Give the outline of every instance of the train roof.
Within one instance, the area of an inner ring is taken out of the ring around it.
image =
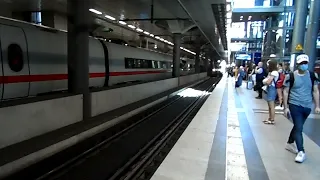
[[[0,16],[0,24],[5,24],[13,26],[19,26],[25,28],[36,28],[36,29],[45,31],[55,33],[67,33],[67,31],[65,30],[58,29],[46,26],[33,23],[27,22],[20,20],[10,18],[6,17]],[[147,51],[151,51],[152,52],[166,55],[171,56],[172,56],[172,54],[160,52],[155,50],[150,49],[146,49],[138,47],[136,48],[141,49],[143,49]],[[94,38],[98,40],[101,40],[106,41],[106,39],[105,38],[90,36],[88,37]],[[183,59],[181,58],[180,58],[181,60]],[[135,47],[130,47],[133,48]]]

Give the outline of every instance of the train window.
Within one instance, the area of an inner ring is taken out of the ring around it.
[[[148,68],[149,69],[153,68],[152,65],[152,61],[150,60],[145,60],[144,63],[144,68]]]
[[[167,69],[167,65],[166,62],[162,62],[164,61],[160,62],[161,64],[161,68],[166,69]]]
[[[136,59],[135,61],[135,65],[134,68],[141,68],[142,66],[141,60],[140,59]]]
[[[125,58],[125,68],[134,68],[134,59],[130,58]]]
[[[141,68],[148,68],[148,65],[147,60],[141,60]]]
[[[158,61],[152,61],[153,66],[151,66],[155,69],[158,69],[159,68],[158,63]]]
[[[18,44],[10,44],[8,47],[8,63],[11,70],[15,72],[19,72],[23,69],[24,63],[23,56],[23,52],[21,48]]]
[[[143,59],[125,58],[125,68],[136,69],[142,68],[147,69],[152,69],[167,68],[170,64],[171,63],[160,61],[149,60]]]

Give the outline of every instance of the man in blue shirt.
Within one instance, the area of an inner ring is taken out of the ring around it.
[[[319,102],[319,98],[318,81],[316,81],[316,76],[309,72],[308,69],[309,58],[306,54],[302,54],[297,56],[297,70],[292,73],[288,74],[284,83],[285,88],[283,94],[284,92],[284,112],[288,119],[291,116],[294,125],[291,131],[286,147],[286,149],[292,152],[297,154],[295,161],[301,163],[305,160],[306,157],[303,145],[303,137],[302,133],[304,124],[310,113],[313,105],[313,99],[315,103],[315,113],[320,113]],[[296,147],[294,144],[295,141]]]

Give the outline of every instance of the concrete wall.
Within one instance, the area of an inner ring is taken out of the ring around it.
[[[73,96],[50,100],[15,106],[0,108],[0,148],[26,140],[31,138],[77,122],[82,120],[82,95],[76,95],[78,96]]]
[[[207,76],[207,73],[201,73],[199,74],[195,74],[187,76],[183,76],[179,78],[179,85],[184,85],[191,82],[201,79]]]
[[[114,89],[106,91],[96,92],[92,93],[92,115],[94,116],[116,109],[123,106],[127,105],[163,92],[177,87],[183,85],[196,81],[205,77],[207,73],[200,73],[202,74],[197,74],[175,78],[158,81],[126,87]]]
[[[27,104],[12,107],[0,108],[0,148],[28,139],[79,121],[82,119],[82,95],[74,96],[51,100]],[[176,87],[178,86],[178,81],[181,80],[184,84],[194,82],[188,86],[199,83],[200,81],[194,81],[194,75],[189,79],[186,77],[175,78],[132,86],[99,92],[92,93],[92,105],[96,107],[93,111],[94,114],[100,114],[125,105],[148,97]],[[162,102],[172,95],[169,95],[143,106],[93,128],[45,148],[4,165],[0,167],[0,178],[24,168],[62,150],[67,148],[108,128],[158,103]],[[207,76],[205,72],[197,76],[202,79]],[[178,91],[172,94],[180,92]]]
[[[96,92],[92,93],[92,115],[94,116],[113,110],[118,108],[138,101],[152,96],[160,93],[174,88],[178,86],[178,78],[169,79],[158,81],[142,84],[120,88],[110,90],[106,91]]]
[[[82,121],[82,95],[73,96],[50,100],[1,108],[0,109],[0,148],[8,146],[49,132],[77,122]],[[180,85],[184,85],[206,77],[206,72],[201,74],[198,74],[169,79],[131,86],[92,93],[92,117],[118,108],[158,94],[177,87]]]

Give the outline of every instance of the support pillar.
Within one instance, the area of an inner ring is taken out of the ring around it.
[[[200,55],[201,49],[200,44],[196,46],[196,50],[195,65],[195,73],[200,73]]]
[[[212,56],[209,63],[208,74],[209,76],[212,75],[212,71],[214,67],[214,59]]]
[[[209,64],[208,59],[207,57],[205,60],[204,58],[204,65],[205,73],[206,71],[208,75]]]
[[[42,24],[43,25],[48,26],[53,28],[57,27],[55,25],[55,16],[54,12],[48,11],[44,12],[41,12]]]
[[[291,61],[290,66],[291,70],[294,70],[296,62],[296,55],[303,52],[301,51],[303,50],[296,49],[297,45],[301,44],[303,47],[304,43],[304,39],[306,31],[305,32],[306,26],[306,20],[308,9],[308,1],[304,0],[296,0],[295,3],[295,7],[296,11],[294,20],[293,37],[292,35]]]
[[[67,1],[68,13],[68,92],[75,94],[83,94],[83,120],[88,120],[91,116],[91,95],[89,91],[89,68],[88,64],[89,54],[89,25],[90,21],[89,6],[90,1],[69,0]]]
[[[316,45],[316,40],[318,36],[319,24],[320,12],[319,14],[320,8],[320,0],[311,0],[310,11],[309,16],[309,20],[306,37],[305,46],[305,52],[309,57],[309,69],[310,71],[314,71],[314,67],[317,56],[316,57],[317,52]]]
[[[181,35],[182,37],[181,33],[174,33],[173,36],[174,43],[173,54],[173,63],[172,76],[175,77],[179,77],[180,75],[180,51],[181,39]]]

